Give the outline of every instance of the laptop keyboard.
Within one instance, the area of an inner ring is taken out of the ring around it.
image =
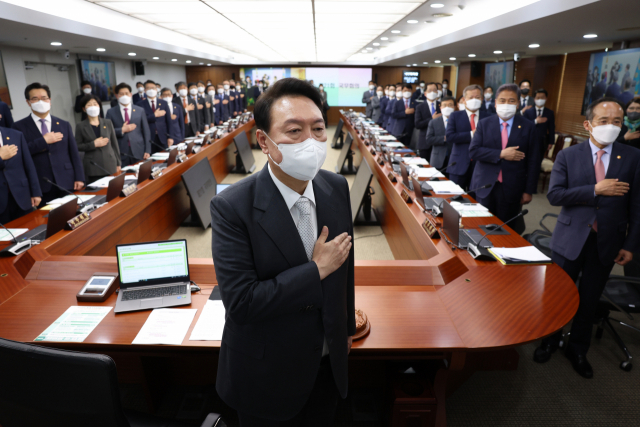
[[[134,290],[124,291],[122,297],[122,301],[127,301],[169,296],[185,294],[187,293],[187,285],[176,285],[174,286],[169,286],[165,287]]]

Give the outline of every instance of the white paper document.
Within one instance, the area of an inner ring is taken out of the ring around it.
[[[489,212],[487,208],[482,205],[478,203],[463,203],[451,201],[451,206],[455,208],[461,215],[463,217],[492,217],[493,215]]]
[[[30,230],[29,229],[17,228],[11,228],[7,229],[11,232],[11,234],[4,229],[0,229],[0,241],[12,241],[14,236],[15,237],[20,236],[20,235],[25,233]]]
[[[379,137],[380,141],[396,141],[396,138],[394,136],[390,135],[382,135],[380,136]]]
[[[416,168],[417,173],[419,178],[445,177],[444,176],[444,175],[435,168],[431,167],[432,168]],[[430,181],[429,185],[433,184]]]
[[[33,341],[56,341],[61,342],[63,341],[80,342],[84,341],[87,337],[110,311],[112,306],[72,306],[50,326]]]
[[[197,309],[168,309],[154,309],[132,343],[133,344],[165,344],[180,345],[185,337],[196,313]]]
[[[403,144],[399,142],[387,142],[386,145],[387,147],[392,148],[400,148],[405,147],[404,144]]]
[[[527,247],[513,248],[498,248],[494,247],[490,250],[501,258],[507,260],[515,261],[538,262],[548,262],[552,260],[534,246],[525,246]]]
[[[205,305],[189,339],[191,341],[221,341],[225,322],[225,309],[221,300],[208,300]]]
[[[464,190],[452,181],[430,181],[429,184],[433,189],[436,194],[463,194]]]
[[[100,178],[100,179],[88,185],[88,187],[97,188],[107,188],[109,184],[110,181],[116,177],[111,176],[107,176],[107,177]]]
[[[421,157],[403,157],[402,160],[405,164],[410,165],[429,165],[428,161],[425,159]]]
[[[47,204],[51,205],[57,205],[66,203],[74,199],[76,199],[76,195],[68,195],[61,198],[59,198],[52,200]],[[90,199],[94,197],[93,195],[78,195],[77,197],[83,202],[85,202]]]
[[[167,160],[170,155],[170,153],[168,152],[157,152],[149,157],[155,160]]]

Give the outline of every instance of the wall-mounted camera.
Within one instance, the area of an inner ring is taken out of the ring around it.
[[[515,62],[519,62],[521,60],[521,56],[520,53],[514,53],[514,60]]]

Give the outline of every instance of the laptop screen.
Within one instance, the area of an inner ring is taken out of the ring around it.
[[[119,273],[122,287],[129,287],[139,285],[156,284],[189,281],[189,272],[186,240],[177,240],[123,245],[116,246]]]
[[[459,242],[459,229],[460,215],[456,209],[451,206],[449,202],[445,200],[442,204],[443,214],[443,231],[449,238],[454,245],[458,246]]]

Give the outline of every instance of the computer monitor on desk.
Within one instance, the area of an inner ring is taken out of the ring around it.
[[[252,173],[256,168],[254,156],[245,131],[243,131],[234,137],[234,141],[236,148],[236,165],[233,172],[238,173]]]

